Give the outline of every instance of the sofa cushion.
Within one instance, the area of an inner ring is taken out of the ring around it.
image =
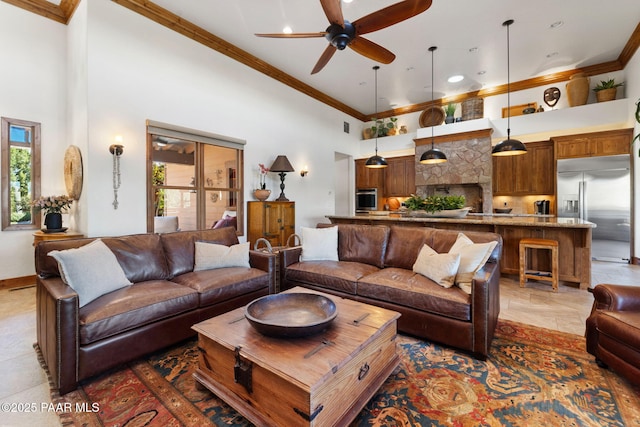
[[[433,248],[431,244],[434,229],[426,227],[414,227],[390,226],[389,241],[385,257],[384,265],[387,267],[394,267],[412,270],[413,266],[422,247],[426,244]]]
[[[640,312],[624,311],[601,311],[597,321],[597,327],[600,333],[600,345],[606,349],[611,350],[609,346],[617,346],[616,354],[626,353],[630,355],[628,360],[632,360],[640,351]],[[638,364],[640,368],[640,361]]]
[[[249,242],[230,246],[201,242],[196,241],[195,244],[195,260],[194,271],[198,271],[228,267],[250,267],[249,262]]]
[[[58,263],[63,281],[75,290],[79,298],[79,307],[82,307],[101,296],[121,288],[131,285],[118,261],[113,253],[101,240],[97,239],[86,245],[80,247],[60,251],[56,250],[49,252],[49,256],[53,257]]]
[[[129,280],[134,283],[151,280],[161,280],[169,278],[169,271],[165,255],[160,242],[160,235],[154,234],[140,234],[117,237],[102,238],[104,242],[115,255]]]
[[[374,300],[386,301],[439,315],[464,321],[471,321],[471,297],[457,287],[444,288],[428,278],[409,270],[390,267],[381,270],[365,277],[359,281],[357,289],[359,296],[370,298]]]
[[[230,299],[246,294],[268,288],[269,284],[269,274],[265,271],[254,268],[240,267],[228,267],[212,270],[205,270],[186,273],[175,277],[171,280],[183,286],[195,290],[199,295],[199,306],[202,307],[223,302]]]
[[[307,261],[295,263],[286,268],[286,280],[296,282],[303,284],[311,284],[321,286],[328,289],[332,289],[350,294],[355,295],[357,290],[358,281],[365,276],[378,271],[378,267],[364,263],[341,261]]]
[[[235,230],[229,226],[224,228],[161,234],[160,237],[167,259],[170,277],[172,277],[192,271],[195,264],[195,241],[204,241],[229,246],[239,243]]]
[[[340,261],[356,262],[369,264],[377,267],[382,268],[384,264],[384,258],[387,247],[389,235],[389,227],[385,226],[377,226],[350,224],[338,224],[338,255]],[[325,227],[334,225],[318,224]]]
[[[476,272],[484,266],[497,244],[497,242],[493,241],[485,243],[474,243],[464,233],[459,233],[455,242],[449,250],[450,254],[459,254],[461,258],[458,272],[455,279],[456,283],[467,284],[471,282]]]
[[[79,315],[80,333],[80,344],[85,345],[127,331],[198,308],[198,294],[193,290],[165,280],[153,280],[134,284],[102,296],[80,309]]]
[[[338,227],[317,228],[301,227],[301,233],[302,251],[300,261],[310,261],[319,260],[338,261]]]
[[[424,245],[419,254],[413,266],[413,271],[422,275],[432,280],[439,285],[449,289],[454,284],[460,261],[460,254],[439,254],[427,245]]]

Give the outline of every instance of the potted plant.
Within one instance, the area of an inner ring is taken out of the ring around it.
[[[45,214],[45,224],[47,231],[51,232],[58,231],[64,231],[62,224],[62,218],[61,213],[70,207],[73,202],[73,199],[65,195],[60,196],[42,196],[32,202],[32,206],[36,209],[43,211]]]
[[[464,207],[466,200],[464,195],[448,195],[444,196],[438,195],[428,196],[424,198],[413,194],[410,198],[406,199],[404,203],[408,210],[410,216],[445,217],[464,217],[470,209]]]
[[[266,188],[266,177],[270,170],[270,169],[264,166],[264,164],[259,164],[259,171],[260,169],[259,176],[260,181],[259,184],[259,188],[254,190],[254,196],[257,200],[261,201],[265,201],[270,195],[271,191]]]
[[[456,109],[456,104],[452,103],[448,103],[444,108],[444,111],[446,116],[445,119],[445,123],[449,124],[454,122],[454,116]]]
[[[385,122],[385,119],[374,119],[375,124],[371,127],[371,131],[372,137],[381,137],[393,135],[397,134],[396,123],[398,119],[395,117],[388,118],[389,122]]]
[[[602,81],[592,89],[595,91],[598,102],[602,102],[614,100],[616,97],[617,92],[617,88],[624,85],[624,82],[620,83],[616,83],[614,78],[606,81]]]

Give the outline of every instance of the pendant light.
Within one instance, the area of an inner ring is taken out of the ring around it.
[[[377,118],[375,118],[376,124],[375,147],[375,155],[369,158],[365,163],[365,167],[370,168],[386,168],[388,165],[386,160],[382,157],[378,155],[378,147],[377,143],[378,141],[378,137]],[[377,82],[377,72],[380,67],[376,65],[373,69],[375,73],[375,113],[377,116],[377,105],[378,95],[377,91],[378,87]]]
[[[434,124],[431,127],[431,149],[430,149],[422,154],[419,162],[422,164],[435,164],[447,162],[447,158],[445,154],[440,150],[434,147]],[[438,48],[435,46],[433,46],[428,49],[431,53],[431,99],[433,103],[434,97],[434,51]]]
[[[515,22],[511,19],[504,22],[502,25],[507,27],[507,67],[508,75],[507,90],[508,100],[507,117],[508,121],[507,128],[507,139],[499,143],[492,148],[492,156],[505,156],[526,154],[527,150],[524,144],[518,140],[510,138],[510,59],[509,54],[510,50],[509,43],[509,26]]]

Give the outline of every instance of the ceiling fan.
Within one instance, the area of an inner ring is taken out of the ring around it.
[[[432,5],[432,0],[405,0],[374,12],[353,22],[349,22],[343,18],[340,0],[320,0],[324,12],[330,23],[325,31],[312,33],[294,33],[290,34],[278,33],[254,34],[260,37],[283,38],[306,38],[325,37],[330,43],[323,53],[310,74],[318,73],[329,61],[337,50],[343,50],[348,46],[359,54],[378,62],[385,64],[391,63],[396,57],[393,53],[381,46],[360,36],[396,24],[426,11]]]

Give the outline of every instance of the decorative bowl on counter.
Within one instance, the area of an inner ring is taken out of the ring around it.
[[[251,325],[259,332],[267,336],[293,338],[306,336],[318,333],[327,328],[337,315],[337,307],[331,299],[318,294],[304,293],[280,293],[259,298],[248,304],[245,310],[245,316]]]
[[[473,208],[465,207],[466,208],[459,209],[441,210],[433,212],[429,212],[424,210],[408,210],[407,215],[411,217],[424,218],[462,218],[466,216]]]
[[[512,209],[513,208],[494,208],[494,213],[502,214],[506,214],[511,213]]]

